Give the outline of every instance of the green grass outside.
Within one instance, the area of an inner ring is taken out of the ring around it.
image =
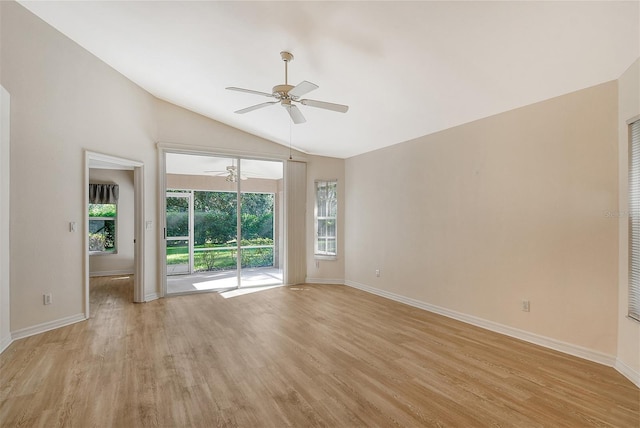
[[[202,271],[222,269],[235,268],[237,264],[236,254],[236,250],[219,250],[214,252],[195,251],[194,256],[194,267],[196,271]],[[245,249],[245,259],[243,262],[243,267],[248,267],[269,266],[273,264],[272,250],[263,248],[261,249]],[[175,247],[167,247],[167,265],[182,264],[187,264],[189,260],[188,246],[177,246]],[[201,248],[212,248],[201,245],[193,247],[196,249]],[[213,254],[213,261],[211,258]]]

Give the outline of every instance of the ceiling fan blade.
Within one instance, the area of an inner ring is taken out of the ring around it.
[[[235,87],[228,87],[225,89],[230,90],[242,92],[269,97],[273,97],[273,94],[268,93],[264,92],[247,89]]]
[[[348,111],[349,107],[345,105],[338,104],[320,101],[308,99],[303,99],[299,101],[302,105],[307,105],[313,107],[319,108],[345,113]]]
[[[248,107],[240,110],[235,111],[235,113],[242,114],[268,106],[274,104],[278,103],[280,101],[274,101],[272,102],[267,102]]]
[[[292,105],[285,106],[285,107],[289,113],[290,116],[292,120],[295,124],[300,124],[306,122],[306,120],[299,109],[296,106]]]
[[[288,92],[288,95],[292,97],[299,97],[318,88],[318,86],[312,83],[307,81],[303,81]]]

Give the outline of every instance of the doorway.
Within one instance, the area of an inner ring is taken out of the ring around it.
[[[88,208],[90,204],[89,199],[90,169],[104,169],[133,171],[133,258],[134,268],[133,291],[133,302],[145,302],[144,285],[144,196],[143,192],[144,186],[144,163],[136,161],[93,152],[85,151],[85,157],[84,204],[87,209],[87,213],[84,217],[84,252],[85,256],[84,265],[85,280],[84,295],[84,312],[85,318],[90,318],[90,265],[89,261],[90,249],[89,234],[91,229]]]
[[[164,221],[165,226],[164,289],[166,295],[210,291],[221,291],[239,288],[271,286],[283,284],[283,221],[284,167],[282,161],[254,159],[236,156],[221,156],[165,152],[164,156],[165,168],[165,180]]]

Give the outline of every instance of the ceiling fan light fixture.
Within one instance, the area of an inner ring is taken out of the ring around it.
[[[243,114],[275,104],[279,103],[287,109],[293,123],[298,124],[306,122],[305,118],[297,107],[292,102],[332,111],[346,113],[349,107],[345,105],[338,104],[314,100],[300,99],[300,97],[318,88],[315,84],[307,81],[303,81],[297,85],[293,86],[288,84],[288,63],[293,60],[293,56],[290,52],[282,51],[280,55],[285,64],[285,83],[273,86],[271,94],[264,92],[249,89],[234,87],[227,87],[226,89],[274,98],[276,101],[266,102],[235,111],[234,113]]]

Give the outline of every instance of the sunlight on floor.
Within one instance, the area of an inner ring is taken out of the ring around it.
[[[171,275],[167,277],[167,294],[206,291],[221,291],[238,287],[238,274],[236,270],[197,272],[191,275]],[[282,285],[283,281],[283,270],[271,267],[263,267],[261,268],[245,268],[241,270],[240,288],[249,288]]]
[[[222,279],[222,280],[218,279],[207,281],[200,282],[196,283],[192,283],[192,285],[195,289],[200,291],[205,290],[225,289],[232,288],[236,287],[237,282],[237,278],[230,278],[226,280]]]
[[[245,288],[228,291],[219,293],[222,297],[226,298],[230,298],[248,294],[267,290],[283,286],[281,283],[280,285],[268,286],[259,287]]]

